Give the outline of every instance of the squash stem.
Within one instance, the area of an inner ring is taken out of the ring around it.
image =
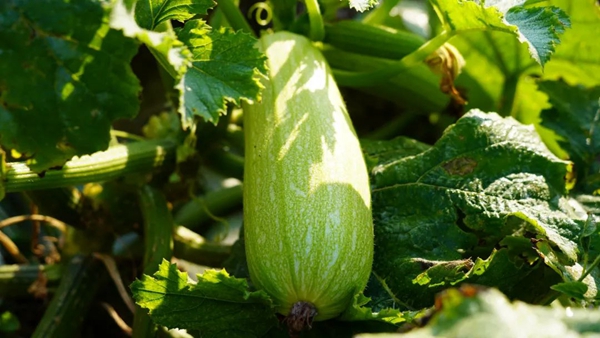
[[[320,10],[319,5],[317,0],[305,0],[305,2],[309,18],[310,26],[310,36],[311,40],[316,41],[322,41],[325,36],[325,31],[323,19]]]
[[[299,301],[294,303],[291,309],[289,315],[284,319],[288,327],[290,337],[299,337],[299,335],[303,330],[312,328],[313,319],[317,316],[317,311],[315,307],[312,303],[303,301]]]
[[[363,19],[363,23],[373,25],[378,25],[383,23],[388,16],[391,11],[401,0],[384,0],[378,7],[373,10]]]

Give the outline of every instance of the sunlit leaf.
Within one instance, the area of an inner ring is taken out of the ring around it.
[[[136,280],[131,286],[136,303],[149,311],[150,316],[155,323],[171,328],[185,329],[196,334],[197,337],[237,337],[241,338],[261,336],[277,323],[269,296],[262,291],[254,292],[250,291],[245,280],[231,277],[225,271],[207,270],[202,275],[198,275],[198,283],[190,282],[186,273],[179,271],[175,265],[163,260],[157,272],[152,277],[144,275],[141,280]]]
[[[226,103],[231,102],[238,105],[242,99],[251,102],[260,98],[260,91],[262,87],[259,80],[261,75],[266,73],[265,62],[265,56],[254,47],[257,40],[244,32],[234,32],[227,28],[214,30],[204,22],[200,20],[192,20],[187,22],[182,30],[178,33],[179,39],[185,43],[192,52],[192,65],[178,85],[182,91],[180,112],[182,116],[182,123],[185,128],[189,127],[193,122],[195,117],[199,116],[216,124],[220,115],[226,113]]]

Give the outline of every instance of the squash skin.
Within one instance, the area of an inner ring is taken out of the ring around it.
[[[244,200],[244,232],[248,265],[251,279],[258,288],[264,290],[273,297],[277,312],[287,316],[296,302],[309,302],[316,308],[317,314],[314,320],[325,320],[337,316],[350,305],[354,295],[364,289],[371,271],[373,256],[373,229],[368,174],[359,143],[337,85],[321,52],[305,37],[287,32],[278,32],[259,39],[259,47],[268,57],[269,78],[263,81],[264,88],[262,102],[244,106],[245,149]]]

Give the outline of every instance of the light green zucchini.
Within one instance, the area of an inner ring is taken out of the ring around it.
[[[244,121],[246,150],[243,198],[244,208],[244,230],[247,258],[251,279],[258,288],[263,289],[274,298],[278,312],[287,316],[290,329],[296,330],[310,324],[310,320],[324,320],[337,316],[349,306],[353,296],[364,288],[370,273],[373,255],[373,233],[368,175],[359,143],[340,93],[323,56],[307,38],[288,32],[280,32],[261,37],[258,45],[268,57],[269,78],[263,81],[265,88],[261,103],[245,106]]]

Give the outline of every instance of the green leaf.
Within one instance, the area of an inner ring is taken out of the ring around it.
[[[459,50],[465,59],[466,65],[455,84],[466,92],[466,98],[468,102],[466,109],[478,108],[487,111],[495,111],[504,116],[512,116],[521,122],[527,124],[533,124],[548,148],[559,157],[566,158],[566,154],[558,144],[555,133],[539,125],[540,120],[539,115],[541,110],[549,107],[547,96],[539,90],[532,75],[541,76],[541,69],[529,56],[526,46],[520,43],[510,35],[502,32],[472,32],[455,37],[452,41],[453,45]],[[545,67],[556,61],[554,57]]]
[[[521,74],[527,69],[540,69],[528,55],[527,47],[509,34],[495,31],[485,31],[483,32],[473,32],[462,34],[452,40],[452,44],[460,51],[466,62],[464,67],[456,82],[457,86],[465,89],[468,102],[468,108],[478,108],[483,110],[496,111],[503,115],[507,115],[516,110],[513,106],[513,98],[507,97],[510,93],[509,86],[518,84]],[[525,88],[519,88],[512,94],[516,95],[514,105],[522,104],[518,100],[521,93]],[[525,95],[534,92],[538,89],[534,86],[525,89]],[[541,93],[542,97],[533,103],[540,101],[544,104],[546,99]],[[521,117],[516,111],[512,116],[520,118]],[[528,95],[528,101],[522,102],[528,104],[532,99]]]
[[[12,313],[8,311],[4,311],[0,316],[0,332],[14,332],[18,331],[20,327],[20,323],[17,317]]]
[[[388,308],[394,308],[392,309],[403,308],[410,308],[399,301],[391,291],[384,280],[380,278],[376,274],[372,272],[367,285],[364,290],[364,295],[370,299],[369,305],[373,312],[378,312]]]
[[[506,236],[500,243],[501,249],[493,253],[484,271],[480,271],[479,274],[472,273],[464,282],[482,285],[493,286],[513,299],[517,299],[532,303],[541,303],[551,294],[550,287],[564,280],[541,260],[537,252],[532,249],[531,240],[522,235]]]
[[[233,32],[229,29],[224,27],[214,31],[204,22],[200,20],[192,20],[187,22],[182,30],[178,32],[179,39],[185,43],[193,54],[192,65],[179,84],[180,89],[183,93],[180,100],[185,104],[179,108],[182,116],[182,125],[186,128],[192,125],[195,116],[199,116],[216,124],[220,114],[226,114],[226,103],[231,102],[237,105],[243,99],[251,103],[260,98],[260,76],[266,74],[265,56],[254,47],[256,39],[244,32]]]
[[[411,322],[422,312],[416,311],[408,311],[402,312],[393,308],[388,308],[382,309],[374,313],[373,310],[369,305],[371,299],[361,293],[356,295],[355,296],[353,302],[349,308],[340,315],[338,319],[342,321],[370,321],[372,320],[384,322],[400,326],[403,323]]]
[[[397,137],[392,140],[386,141],[361,140],[361,145],[369,171],[370,170],[377,165],[385,164],[405,157],[416,155],[430,148],[431,146],[421,142],[405,137]]]
[[[537,62],[543,66],[550,60],[550,56],[554,52],[555,48],[560,42],[559,36],[565,32],[566,28],[570,28],[570,21],[567,15],[563,11],[556,7],[539,7],[533,8],[513,7],[505,14],[506,21],[511,24],[519,27],[519,40],[528,44],[530,54]]]
[[[183,43],[179,41],[173,30],[167,27],[161,32],[156,32],[142,28],[138,24],[134,16],[134,0],[115,0],[114,8],[111,14],[110,22],[110,26],[115,29],[122,30],[124,35],[133,38],[146,45],[164,69],[175,79],[180,79],[187,70],[191,62],[191,53]]]
[[[425,271],[418,275],[413,280],[413,284],[423,285],[427,285],[430,287],[443,286],[447,284],[453,285],[465,280],[473,274],[480,274],[486,271],[495,254],[494,250],[486,260],[479,258],[474,263],[470,258],[468,259],[435,262],[429,261],[422,261],[421,263],[429,267]]]
[[[577,299],[582,299],[586,296],[584,296],[588,290],[588,286],[585,283],[576,281],[570,282],[565,282],[554,285],[551,288],[564,294],[570,297],[573,297]]]
[[[506,24],[503,20],[503,13],[495,6],[487,6],[471,0],[430,0],[441,21],[445,30],[451,32],[457,32],[471,30],[497,30],[513,34],[517,34],[517,28]]]
[[[598,290],[600,283],[600,275],[599,275],[596,267],[592,267],[593,271],[582,279],[582,278],[586,272],[586,267],[583,266],[578,262],[573,263],[566,259],[562,253],[557,251],[548,243],[544,241],[535,242],[535,248],[544,260],[544,262],[560,275],[564,282],[573,286],[573,283],[581,283],[586,286],[585,290],[579,299],[584,300],[591,300],[599,297]],[[557,291],[561,291],[565,290],[565,286],[559,286]],[[569,290],[573,296],[574,294],[573,287]],[[551,287],[556,290],[556,285]]]
[[[526,1],[522,0],[513,1],[509,0],[488,1],[479,3],[471,0],[431,0],[446,32],[454,34],[476,30],[505,32],[511,34],[522,42],[527,43],[531,57],[543,66],[548,61],[556,46],[560,42],[559,37],[570,24],[569,18],[561,9],[554,7],[546,7],[526,8],[521,5]]]
[[[529,76],[541,77],[545,79],[565,78],[571,84],[582,84],[589,86],[600,84],[600,45],[593,42],[600,32],[600,10],[593,4],[594,0],[558,0],[544,3],[558,6],[569,15],[572,22],[572,28],[567,30],[561,38],[561,42],[551,60],[545,65],[543,74],[540,67],[536,66],[528,56],[527,48],[508,33],[496,32],[472,32],[462,34],[452,40],[453,45],[459,50],[465,59],[466,65],[457,80],[457,85],[467,90],[468,108],[478,108],[484,110],[497,111],[503,115],[511,115],[524,123],[533,123],[539,121],[539,111],[548,107],[547,96],[537,90],[537,86]],[[542,135],[546,142],[550,135]],[[511,92],[510,88],[517,88]]]
[[[197,15],[205,15],[209,9],[215,6],[214,0],[140,0],[136,2],[135,11],[135,18],[137,23],[144,29],[153,30],[163,22],[170,20],[174,20],[183,22]]]
[[[204,274],[198,276],[198,283],[189,283],[187,274],[178,270],[176,265],[163,260],[153,278],[144,274],[141,280],[136,280],[131,286],[136,303],[149,311],[150,316],[156,324],[172,328],[186,329],[198,337],[260,337],[277,323],[269,296],[262,291],[254,292],[249,291],[246,281],[229,276],[226,271],[207,270]]]
[[[441,286],[456,283],[468,277],[485,274],[494,260],[493,251],[507,235],[519,237],[527,241],[531,238],[546,239],[561,250],[570,261],[577,260],[577,239],[580,232],[580,224],[564,211],[569,209],[568,202],[561,196],[566,192],[564,178],[568,172],[569,162],[558,159],[547,150],[532,127],[522,125],[510,118],[503,119],[496,115],[473,110],[448,129],[434,146],[424,152],[375,166],[372,170],[372,191],[375,232],[375,256],[374,271],[383,279],[398,298],[416,308],[431,305],[432,296]],[[505,259],[501,269],[508,269],[510,259]],[[532,250],[529,245],[522,250]],[[514,269],[520,268],[512,263]]]
[[[587,89],[582,87],[571,86],[562,81],[547,81],[539,83],[539,88],[548,95],[552,107],[541,112],[542,125],[553,130],[563,138],[558,142],[569,154],[571,158],[575,163],[575,169],[577,170],[578,184],[583,192],[590,193],[600,189],[600,86]]]
[[[370,9],[378,4],[380,2],[377,0],[349,0],[349,4],[350,8],[357,10],[359,12],[363,12]]]
[[[29,0],[9,0],[0,2],[0,142],[5,148],[14,149],[30,157],[29,164],[33,170],[40,171],[63,164],[75,155],[83,155],[106,149],[110,139],[109,130],[113,121],[120,118],[130,118],[137,114],[139,107],[138,97],[141,88],[130,67],[130,61],[137,51],[137,44],[117,30],[111,29],[107,22],[112,9],[106,1],[75,0],[68,2]]]
[[[546,65],[543,75],[544,79],[555,79],[562,78],[572,85],[577,84],[588,86],[595,86],[600,85],[600,45],[596,41],[600,33],[600,8],[595,0],[551,0],[544,3],[559,7],[569,16],[572,26],[561,38],[561,43],[556,49],[551,61]]]
[[[595,234],[597,230],[597,224],[594,219],[592,213],[588,213],[588,218],[585,223],[581,233],[580,238],[590,237],[591,236]]]
[[[534,124],[547,146],[559,157],[566,158],[567,154],[557,143],[557,137],[554,132],[539,125],[541,111],[550,107],[547,95],[537,89],[536,78],[551,79],[565,78],[571,84],[582,84],[589,86],[600,84],[600,45],[593,42],[600,32],[600,11],[593,0],[553,0],[541,4],[558,6],[569,15],[573,26],[561,36],[561,43],[557,48],[550,61],[545,64],[543,72],[528,55],[527,47],[516,40],[512,35],[500,32],[472,32],[461,34],[453,39],[452,43],[461,53],[465,59],[466,65],[455,83],[466,92],[468,102],[467,109],[478,108],[487,111],[496,111],[502,115],[511,115],[521,122]]]
[[[244,233],[242,224],[239,233],[239,237],[232,246],[231,254],[227,260],[223,263],[223,267],[228,271],[234,276],[240,278],[245,278],[251,283],[247,262],[245,247]]]
[[[600,311],[587,309],[555,308],[531,305],[517,301],[512,303],[501,293],[494,289],[480,289],[469,286],[458,289],[449,289],[438,297],[436,311],[426,326],[403,334],[370,335],[366,334],[357,336],[357,338],[366,338],[375,337],[379,338],[392,337],[420,338],[435,337],[457,338],[486,337],[492,338],[515,337],[590,337],[600,333]]]

